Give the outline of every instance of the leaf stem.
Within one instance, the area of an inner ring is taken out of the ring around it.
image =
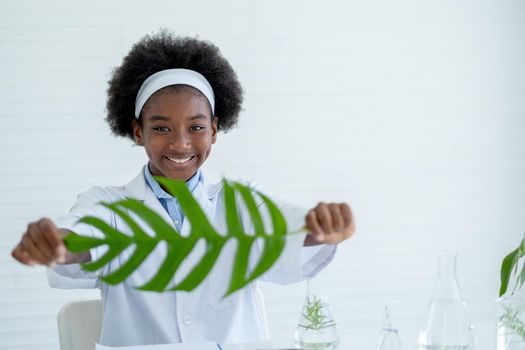
[[[307,233],[309,231],[304,227],[302,228],[286,233],[287,237],[289,235],[294,235],[303,233]]]

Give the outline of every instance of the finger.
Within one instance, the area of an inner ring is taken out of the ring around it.
[[[356,227],[355,219],[352,211],[349,205],[345,203],[341,203],[341,211],[345,221],[345,230],[344,230],[346,238],[352,236],[355,231]]]
[[[44,234],[43,236],[49,244],[52,249],[53,258],[62,263],[65,258],[66,252],[65,245],[58,229],[50,219],[44,218],[37,223],[40,229]]]
[[[326,236],[324,243],[331,244],[336,244],[341,242],[346,239],[344,232],[335,232],[331,234]]]
[[[325,234],[330,234],[334,232],[331,213],[330,212],[328,205],[322,202],[317,205],[315,210],[317,217],[319,223],[321,227]]]
[[[46,238],[44,237],[46,233],[41,231],[38,222],[29,226],[27,234],[43,256],[47,259],[45,260],[50,261],[54,260],[54,252],[53,254],[54,249]]]
[[[21,244],[28,256],[33,260],[41,264],[47,264],[50,262],[48,258],[44,255],[42,253],[39,248],[32,239],[30,235],[26,233],[23,238]]]
[[[47,262],[51,262],[55,259],[54,256],[54,249],[46,238],[45,239],[46,232],[41,230],[40,225],[40,220],[36,222],[29,225],[27,233],[33,244],[33,245],[41,255],[45,257]]]
[[[306,218],[306,226],[308,230],[316,240],[321,241],[325,240],[324,239],[325,234],[324,232],[319,224],[316,212],[314,210],[310,210],[307,215]]]
[[[328,234],[326,234],[324,238],[323,243],[328,244],[336,244],[341,242],[350,237],[353,233],[355,229],[355,222],[353,218],[353,214],[349,206],[342,202],[339,206],[339,209],[344,222],[343,227],[341,231],[332,232]]]
[[[23,248],[25,252],[29,257],[31,259],[36,263],[39,264],[47,264],[49,259],[44,255],[41,253],[38,247],[28,234],[25,234],[23,239],[21,243]]]
[[[21,244],[19,244],[13,249],[12,253],[12,257],[19,262],[23,264],[31,266],[35,264],[35,260],[34,262],[26,253],[23,248]]]
[[[333,227],[333,228],[335,232],[339,232],[343,230],[345,226],[344,222],[344,218],[341,211],[340,205],[336,203],[332,203],[328,205],[331,216]]]

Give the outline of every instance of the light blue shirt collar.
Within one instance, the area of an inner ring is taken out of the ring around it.
[[[162,199],[167,199],[174,198],[170,194],[166,192],[154,178],[149,169],[149,164],[144,165],[144,175],[146,182],[153,192],[157,198]],[[193,192],[199,182],[202,175],[200,168],[196,174],[186,181],[186,183],[190,191]]]

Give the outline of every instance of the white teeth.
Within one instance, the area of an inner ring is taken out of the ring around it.
[[[183,159],[179,159],[171,158],[166,156],[167,159],[173,162],[178,164],[182,164],[187,162],[191,160],[193,157],[193,156]]]

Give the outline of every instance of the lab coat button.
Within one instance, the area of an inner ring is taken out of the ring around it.
[[[185,315],[187,316],[184,316],[183,320],[184,324],[189,325],[192,323],[192,317],[189,315]]]
[[[174,220],[174,222],[177,226],[179,224],[179,220],[175,219],[177,220]]]

